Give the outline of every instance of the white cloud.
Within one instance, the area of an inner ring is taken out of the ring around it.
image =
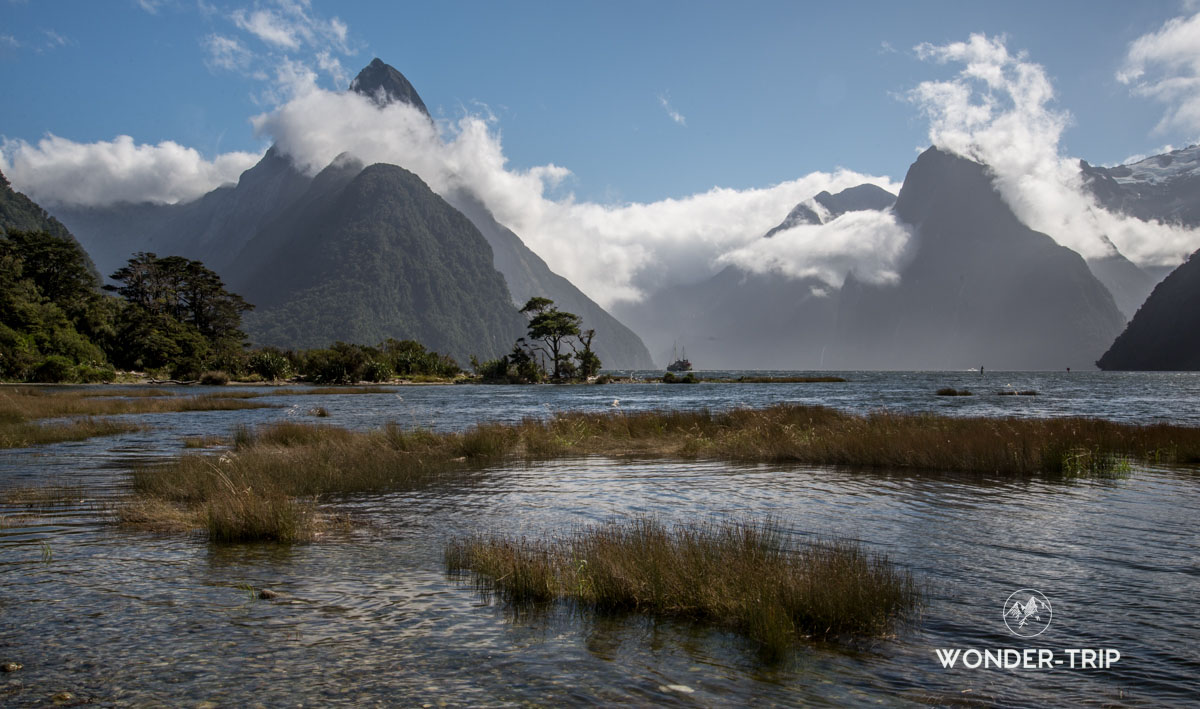
[[[1108,239],[1129,258],[1141,264],[1173,265],[1200,246],[1200,233],[1117,215],[1102,209],[1083,185],[1077,159],[1059,154],[1060,137],[1072,119],[1068,113],[1050,107],[1054,97],[1053,87],[1043,67],[1030,61],[1024,54],[1010,54],[1003,39],[974,34],[967,41],[938,46],[923,44],[915,48],[918,57],[939,63],[962,65],[957,74],[949,80],[921,82],[908,96],[930,118],[929,138],[934,145],[986,164],[993,172],[997,189],[1022,221],[1091,259],[1111,254]]]
[[[75,43],[67,37],[59,33],[52,29],[46,29],[42,31],[47,40],[45,46],[48,49],[52,49],[73,44]]]
[[[1174,128],[1200,135],[1200,13],[1189,17],[1177,17],[1166,22],[1158,31],[1141,36],[1130,44],[1122,67],[1116,75],[1118,81],[1131,86],[1135,94],[1151,98],[1167,105],[1166,113],[1156,128],[1159,133]]]
[[[245,71],[249,69],[253,60],[253,53],[236,38],[212,34],[205,37],[202,42],[207,51],[206,66],[233,71]]]
[[[276,84],[257,92],[254,98],[257,102],[275,105],[289,99],[309,75],[326,77],[339,89],[348,85],[349,77],[339,57],[354,54],[348,26],[337,17],[325,18],[313,13],[309,0],[274,0],[268,3],[256,3],[252,9],[236,9],[225,17],[233,26],[232,31],[245,33],[240,37],[216,33],[206,36],[201,42],[207,52],[206,64],[212,69],[234,71],[259,81],[277,80]],[[214,17],[218,11],[201,0],[200,9],[203,14]]]
[[[120,202],[141,202],[172,203],[194,199],[222,184],[236,182],[240,174],[254,164],[261,156],[242,152],[227,153],[208,162],[195,150],[167,140],[157,145],[135,144],[130,136],[118,136],[114,140],[83,144],[49,134],[35,145],[19,140],[4,140],[0,147],[0,169],[17,189],[43,204],[104,205]]]
[[[160,8],[165,4],[165,0],[136,0],[136,3],[141,9],[150,14],[157,15]]]
[[[21,47],[22,43],[13,36],[5,34],[6,35],[0,35],[0,48],[4,48],[15,49]]]
[[[662,94],[658,94],[658,99],[661,105],[671,119],[676,123],[682,126],[686,126],[686,118],[673,107],[666,96]]]
[[[240,9],[233,12],[231,18],[237,27],[254,35],[264,42],[281,49],[296,50],[303,46],[314,47],[330,47],[343,52],[347,51],[347,25],[336,17],[326,20],[310,14],[311,6],[307,0],[277,0],[269,7],[258,6],[250,12]]]
[[[619,300],[636,300],[650,291],[672,284],[697,280],[711,274],[722,265],[721,257],[754,241],[783,218],[796,203],[826,189],[834,192],[869,181],[894,191],[892,182],[851,172],[819,173],[764,189],[738,190],[716,188],[701,194],[647,204],[610,205],[576,201],[573,196],[555,200],[546,195],[570,173],[566,168],[552,164],[519,170],[508,167],[499,136],[486,117],[470,115],[435,127],[425,116],[407,105],[393,104],[380,108],[365,97],[310,88],[275,110],[252,119],[259,137],[269,137],[303,169],[311,173],[328,165],[339,153],[348,152],[368,163],[385,162],[400,165],[418,174],[434,191],[445,195],[466,186],[488,206],[498,221],[510,227],[555,270],[605,306]],[[831,244],[794,240],[793,262],[804,261],[807,253],[830,262]],[[881,258],[871,253],[869,262],[859,264],[853,255],[842,259],[871,273]],[[849,266],[827,264],[824,272],[845,271]]]
[[[776,272],[792,278],[817,278],[833,289],[839,289],[850,272],[854,272],[858,279],[875,284],[893,284],[899,282],[898,266],[911,237],[910,228],[899,223],[889,211],[858,211],[846,213],[822,225],[801,225],[776,233],[769,239],[757,239],[718,258],[718,263],[729,263],[755,273]],[[824,294],[830,289],[821,289]]]

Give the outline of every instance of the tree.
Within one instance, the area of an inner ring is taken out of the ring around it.
[[[573,373],[574,365],[571,360],[571,356],[564,351],[564,345],[568,345],[569,338],[580,336],[581,318],[577,315],[554,308],[552,300],[542,297],[531,297],[520,311],[529,316],[528,335],[531,340],[538,341],[542,344],[534,347],[549,356],[552,364],[551,378],[555,381],[561,381],[563,377]]]
[[[246,335],[241,329],[241,315],[254,308],[240,296],[226,291],[220,277],[201,263],[178,256],[160,257],[153,253],[139,252],[110,277],[119,285],[107,285],[104,289],[117,292],[126,302],[118,319],[119,344],[113,357],[122,365],[143,368],[172,367],[174,376],[196,376],[211,362],[225,360],[241,353]]]
[[[576,353],[579,369],[579,375],[585,379],[596,375],[601,367],[601,361],[591,348],[591,343],[595,335],[595,329],[588,329],[581,334],[578,339],[583,346],[583,350]]]
[[[226,291],[220,277],[200,262],[174,256],[160,258],[155,253],[139,252],[110,277],[122,285],[104,287],[118,293],[128,302],[154,315],[168,315],[184,323],[193,325],[210,344],[219,349],[232,345],[239,347],[246,336],[240,329],[242,314],[254,308],[240,296]]]

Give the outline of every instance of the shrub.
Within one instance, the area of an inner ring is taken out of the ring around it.
[[[382,382],[390,380],[393,375],[392,368],[385,362],[377,360],[371,360],[365,365],[363,373],[363,380],[371,382]]]
[[[218,371],[207,371],[202,374],[199,379],[200,384],[205,385],[212,385],[216,386],[229,384],[229,377],[226,372],[217,370]]]
[[[275,381],[286,378],[291,374],[292,368],[288,358],[274,348],[264,348],[250,355],[248,363],[248,369],[268,381]]]
[[[76,380],[76,371],[74,363],[66,357],[59,355],[50,355],[34,368],[32,375],[33,381],[46,383],[67,382],[72,382]]]

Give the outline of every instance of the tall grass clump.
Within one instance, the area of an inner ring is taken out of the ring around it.
[[[17,448],[88,439],[94,437],[114,435],[140,430],[142,426],[128,422],[89,417],[61,423],[47,424],[40,424],[24,421],[0,420],[0,449]]]
[[[884,635],[920,602],[920,594],[910,573],[897,569],[886,557],[868,553],[852,542],[835,541],[789,546],[786,533],[774,522],[730,522],[669,526],[648,517],[612,522],[559,539],[536,541],[498,537],[480,537],[452,541],[445,549],[445,562],[449,571],[472,571],[481,592],[497,594],[504,602],[517,605],[567,599],[597,611],[638,613],[710,623],[730,628],[756,641],[768,657],[779,658],[801,638]]]
[[[515,443],[510,427],[483,425],[462,433],[435,434],[427,431],[405,431],[395,424],[367,433],[289,420],[255,428],[239,427],[233,433],[233,449],[216,455],[184,455],[168,462],[135,469],[132,482],[137,503],[123,519],[138,526],[154,526],[149,514],[156,510],[173,517],[202,517],[211,541],[305,541],[318,533],[321,522],[315,505],[323,496],[372,491],[412,489],[433,483],[443,474],[492,462],[507,454]]]

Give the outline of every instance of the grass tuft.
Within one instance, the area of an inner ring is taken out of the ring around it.
[[[649,517],[600,525],[562,539],[531,541],[524,538],[480,537],[452,541],[445,549],[445,562],[449,571],[474,571],[479,590],[497,594],[504,602],[517,605],[568,599],[600,611],[632,612],[707,622],[729,627],[757,641],[767,656],[778,659],[802,637],[873,636],[888,634],[896,621],[917,607],[920,597],[911,574],[896,569],[886,557],[867,553],[852,541],[818,542],[790,549],[785,532],[773,522],[712,523],[669,527]]]

